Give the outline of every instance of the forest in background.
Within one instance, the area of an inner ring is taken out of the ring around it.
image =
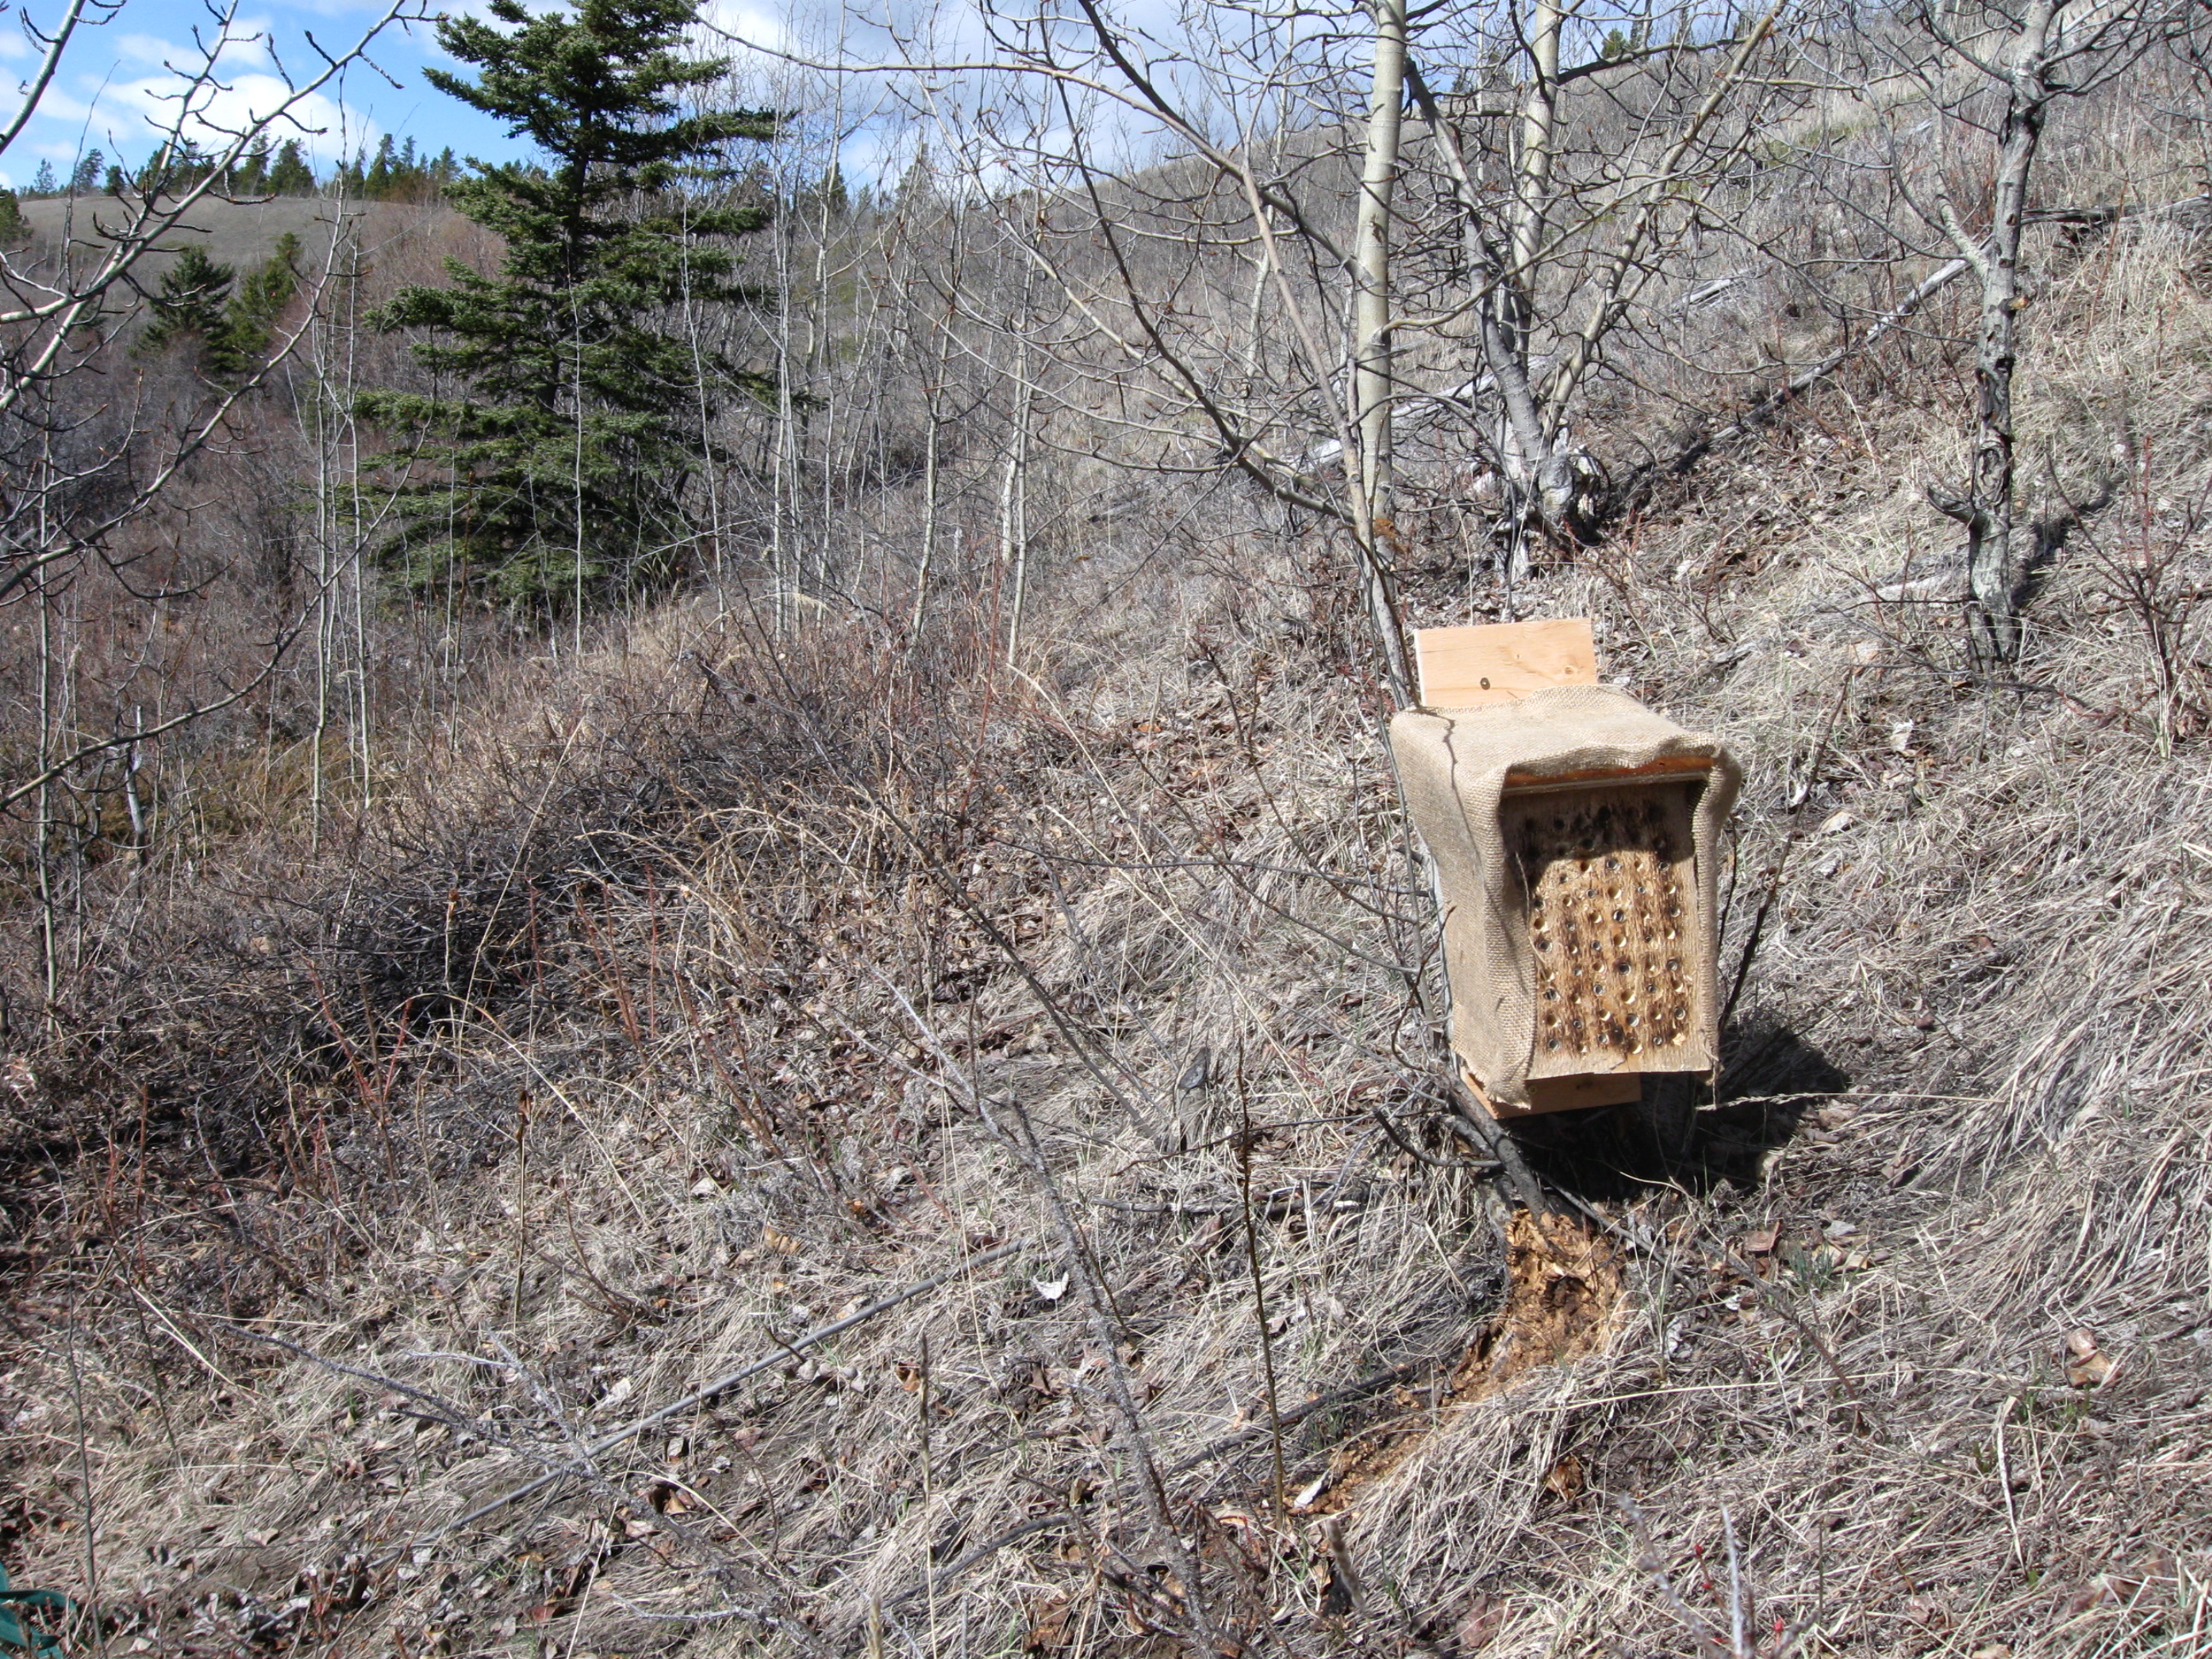
[[[1222,1650],[2185,1653],[2206,1619],[2203,881],[2209,410],[2204,24],[2197,5],[1475,10],[1188,9],[1143,29],[1094,8],[917,15],[769,58],[665,0],[592,0],[564,12],[491,8],[458,80],[588,158],[459,168],[410,147],[283,185],[283,112],[225,133],[190,92],[152,161],[25,195],[0,276],[0,771],[8,1309],[6,1564],[75,1598],[74,1646],[209,1652]],[[1608,678],[1739,744],[1753,768],[1728,881],[1729,1062],[1686,1131],[1629,1111],[1495,1136],[1449,1097],[1432,899],[1380,744],[1416,625],[1590,614]],[[74,8],[48,56],[100,50]]]

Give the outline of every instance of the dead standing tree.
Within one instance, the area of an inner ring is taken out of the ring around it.
[[[1136,33],[1081,0],[1055,27],[1008,19],[1003,67],[1083,90],[1126,125],[1133,111],[1181,161],[1162,168],[1158,149],[1111,167],[1099,158],[1108,146],[1072,118],[1055,130],[1056,151],[1019,158],[1066,216],[1088,210],[1087,236],[1104,262],[1062,261],[1055,276],[1079,289],[1101,336],[1215,441],[1216,465],[1244,471],[1281,500],[1329,514],[1349,532],[1360,590],[1400,700],[1409,694],[1395,588],[1405,549],[1399,437],[1411,411],[1462,410],[1504,500],[1498,537],[1522,562],[1531,534],[1569,546],[1597,534],[1611,507],[1601,466],[1579,430],[1626,336],[1695,276],[1681,253],[1701,224],[1723,214],[1713,198],[1743,177],[1759,136],[1802,94],[1758,68],[1782,8],[1748,21],[1687,1],[1609,41],[1571,9],[1553,5],[1479,23],[1413,15],[1397,0],[1378,0],[1283,32],[1234,3],[1190,6],[1173,35]],[[1270,387],[1251,372],[1267,346],[1231,337],[1265,309],[1282,376]],[[1438,95],[1418,64],[1443,64],[1469,91]]]
[[[1933,110],[1935,167],[1923,191],[1905,191],[1917,214],[1946,237],[1978,282],[1975,407],[1971,460],[1963,489],[1929,485],[1931,504],[1966,528],[1969,652],[1974,665],[1986,672],[2016,660],[2022,645],[2020,606],[2027,568],[2016,514],[2014,382],[2021,348],[2020,318],[2029,301],[2021,265],[2035,166],[2054,107],[2105,85],[2191,21],[2195,0],[2124,0],[2115,4],[2076,4],[2071,0],[2027,0],[2021,5],[1922,2],[1908,14],[1912,31],[1899,39],[1914,54],[1908,69]],[[1944,165],[1961,134],[1976,134],[1988,147],[1961,169]],[[1961,177],[1977,180],[1974,197],[1961,200]]]
[[[1649,291],[1677,289],[1683,248],[1713,208],[1715,188],[1737,173],[1753,142],[1795,106],[1796,91],[1753,71],[1786,4],[1724,19],[1689,3],[1645,15],[1603,35],[1574,8],[1539,0],[1525,13],[1509,8],[1496,38],[1481,42],[1473,90],[1443,99],[1416,66],[1408,81],[1434,146],[1453,210],[1482,376],[1474,387],[1485,408],[1504,504],[1500,531],[1516,563],[1525,563],[1530,533],[1569,547],[1598,535],[1612,508],[1599,459],[1575,428],[1619,334],[1634,331]]]

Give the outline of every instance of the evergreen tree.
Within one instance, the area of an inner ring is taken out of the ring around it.
[[[208,334],[204,362],[210,373],[224,380],[241,380],[261,368],[274,341],[275,325],[296,293],[299,283],[297,260],[302,247],[297,236],[289,232],[281,236],[270,258],[246,277],[224,310],[220,325]]]
[[[125,195],[127,186],[125,176],[119,165],[111,165],[107,167],[104,187],[106,194],[118,198]]]
[[[187,338],[204,341],[222,329],[234,273],[232,268],[213,262],[197,244],[185,246],[162,276],[159,292],[150,298],[153,318],[139,337],[138,350],[151,353]]]
[[[15,191],[0,186],[0,245],[8,245],[25,239],[29,234],[28,225],[21,211],[19,200]]]
[[[372,162],[361,180],[360,193],[369,199],[386,199],[392,193],[396,182],[397,159],[392,136],[387,132],[382,136]]]
[[[312,168],[305,158],[298,139],[286,139],[279,148],[275,161],[269,169],[266,188],[273,194],[286,196],[304,196],[314,193],[315,179]]]
[[[77,162],[70,177],[69,190],[71,196],[89,197],[100,190],[104,163],[104,154],[96,149],[83,155]]]
[[[42,160],[31,186],[31,193],[39,196],[49,196],[59,193],[57,177],[50,160]]]
[[[270,156],[269,141],[265,133],[257,137],[246,153],[234,169],[231,182],[231,194],[256,197],[268,193]]]
[[[691,535],[684,495],[708,445],[704,422],[719,395],[769,391],[767,380],[716,358],[701,373],[690,343],[659,326],[659,313],[680,301],[747,303],[758,297],[735,280],[735,256],[717,240],[758,229],[766,212],[710,206],[685,186],[726,183],[736,173],[717,159],[732,139],[770,137],[775,118],[764,112],[684,113],[683,94],[720,76],[726,65],[681,54],[696,0],[574,0],[572,12],[535,13],[520,0],[491,0],[489,19],[449,15],[438,25],[441,45],[481,73],[474,82],[432,69],[426,78],[537,144],[543,161],[472,166],[446,193],[463,215],[502,237],[507,252],[495,276],[449,260],[450,287],[403,289],[375,319],[385,330],[423,330],[416,356],[454,391],[443,396],[380,391],[359,400],[360,416],[398,441],[385,461],[399,531],[386,552],[422,583],[455,571],[510,600],[550,607],[581,591],[600,594],[666,580],[679,571]]]

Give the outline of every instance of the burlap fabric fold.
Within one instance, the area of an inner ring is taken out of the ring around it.
[[[1509,772],[1541,778],[1600,769],[1633,769],[1671,756],[1710,759],[1712,770],[1692,814],[1703,980],[1713,986],[1719,836],[1741,780],[1739,768],[1717,738],[1686,730],[1610,686],[1576,685],[1542,690],[1512,702],[1462,710],[1402,709],[1390,722],[1392,744],[1407,805],[1436,865],[1443,909],[1445,960],[1452,998],[1451,1040],[1456,1053],[1499,1104],[1525,1108],[1535,1036],[1534,973],[1525,878],[1504,840],[1498,812]],[[1709,1049],[1717,1051],[1715,998],[1704,997]]]

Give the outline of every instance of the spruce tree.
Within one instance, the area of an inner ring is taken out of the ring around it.
[[[362,180],[362,194],[370,199],[383,199],[390,190],[397,160],[392,137],[387,132],[382,136],[373,160]]]
[[[276,157],[269,172],[266,188],[273,194],[283,196],[303,196],[313,194],[315,188],[314,175],[297,139],[286,139],[278,149]]]
[[[681,571],[692,539],[686,497],[709,443],[706,425],[720,398],[769,392],[767,379],[714,356],[702,365],[691,343],[668,330],[665,313],[678,304],[752,303],[726,240],[759,228],[765,212],[711,205],[700,191],[737,176],[720,158],[728,141],[772,137],[769,112],[685,112],[684,94],[721,76],[727,64],[683,54],[696,0],[576,0],[568,12],[534,12],[519,0],[492,0],[488,18],[447,16],[438,26],[441,46],[480,72],[475,82],[433,69],[426,78],[536,144],[542,159],[493,165],[477,161],[445,194],[459,212],[505,240],[503,261],[489,276],[449,260],[449,287],[403,289],[376,318],[383,329],[423,331],[414,352],[441,390],[373,392],[360,399],[359,414],[394,440],[384,460],[399,531],[386,551],[418,583],[457,574],[509,601],[540,608],[663,582]]]
[[[268,137],[265,133],[257,136],[249,149],[232,173],[229,189],[234,196],[257,197],[267,193],[270,154]]]
[[[247,276],[225,308],[220,325],[208,333],[204,360],[210,373],[226,380],[241,380],[260,368],[274,343],[276,322],[298,290],[297,259],[301,251],[301,240],[294,233],[282,234],[270,258]]]
[[[159,350],[181,340],[207,340],[222,328],[234,275],[233,268],[213,262],[198,245],[187,245],[162,276],[158,292],[149,297],[153,318],[140,336],[137,349],[147,354]]]

